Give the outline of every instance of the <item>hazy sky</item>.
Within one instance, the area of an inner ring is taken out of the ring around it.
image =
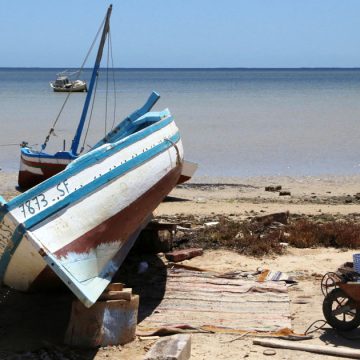
[[[115,67],[360,67],[360,0],[354,0],[156,0],[114,0],[111,22]],[[110,3],[106,0],[0,0],[0,67],[76,67],[80,66]]]

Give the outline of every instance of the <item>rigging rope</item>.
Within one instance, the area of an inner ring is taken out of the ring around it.
[[[79,75],[80,75],[89,56],[91,52],[102,29],[104,25],[106,18],[106,16],[105,16],[96,34],[94,39],[86,56],[79,70]]]
[[[0,144],[0,147],[17,146],[19,146],[19,143],[12,143],[8,144]]]
[[[43,151],[46,147],[51,135],[54,133],[55,127],[68,100],[73,91],[71,88],[67,95],[63,104],[61,107],[59,112],[54,122],[52,127],[50,129],[48,134],[45,139],[44,143],[41,146],[41,151]],[[105,16],[97,32],[88,52],[79,70],[78,71],[80,77],[81,72],[82,72],[86,62],[92,50],[101,31],[104,25],[106,18],[106,16]]]
[[[106,90],[105,109],[105,132],[104,136],[108,135],[107,134],[107,118],[108,100],[108,87],[109,80],[108,82],[109,74],[109,60],[110,48],[109,44],[110,44],[109,40],[109,36],[108,35],[107,44],[108,42],[107,51],[107,61],[106,80]]]
[[[113,118],[113,122],[111,127],[111,131],[114,128],[116,116],[116,107],[117,103],[116,88],[115,73],[113,57],[112,44],[112,40],[110,31],[109,29],[108,37],[109,35],[110,50],[111,62],[113,79],[113,83],[114,101],[114,105]]]
[[[96,96],[96,92],[98,83],[99,73],[97,73],[96,78],[95,86],[94,91],[94,95],[92,101],[92,102],[89,119],[88,122],[86,132],[84,137],[82,146],[79,153],[82,153],[84,150],[86,140],[88,135],[89,129],[91,123],[93,111]]]

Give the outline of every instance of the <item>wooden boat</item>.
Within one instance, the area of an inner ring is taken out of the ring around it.
[[[149,112],[132,122],[131,133],[118,141],[105,143],[74,160],[65,170],[9,201],[0,198],[0,279],[6,285],[22,291],[32,290],[44,285],[53,283],[55,273],[86,306],[91,306],[101,294],[123,261],[138,235],[148,222],[152,212],[177,183],[181,175],[183,160],[183,150],[180,133],[168,109],[161,112]]]
[[[69,77],[73,74],[69,74],[65,72],[64,72],[57,74],[57,78],[54,82],[50,82],[50,86],[53,90],[55,92],[86,92],[87,90],[87,86],[85,81],[81,80],[70,80]]]

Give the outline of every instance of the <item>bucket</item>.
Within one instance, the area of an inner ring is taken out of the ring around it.
[[[354,271],[360,274],[360,255],[358,252],[357,254],[353,254],[353,265]]]

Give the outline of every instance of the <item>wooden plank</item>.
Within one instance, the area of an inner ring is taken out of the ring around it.
[[[124,284],[122,283],[111,283],[106,287],[105,291],[119,291],[123,290],[124,286]]]
[[[254,340],[252,344],[268,347],[287,349],[294,350],[303,351],[322,354],[345,357],[349,358],[360,359],[360,351],[356,349],[344,348],[307,344],[282,340],[273,340]]]
[[[109,291],[105,292],[100,296],[99,300],[125,300],[130,301],[132,297],[132,289],[130,288],[124,288],[123,290],[119,291]]]

